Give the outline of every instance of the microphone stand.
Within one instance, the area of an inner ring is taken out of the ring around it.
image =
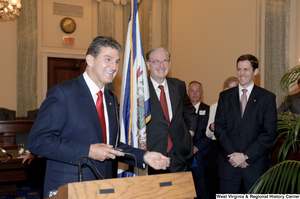
[[[135,165],[134,172],[135,176],[137,176],[137,172],[136,174],[137,168],[137,160],[135,155],[134,154],[123,151],[124,150],[117,147],[118,145],[119,138],[120,134],[120,126],[119,121],[118,108],[114,94],[114,88],[112,84],[113,83],[109,83],[107,84],[109,89],[113,94],[114,103],[115,109],[115,113],[117,121],[117,136],[115,144],[114,149],[122,152],[126,155],[131,156],[133,156],[135,161]]]

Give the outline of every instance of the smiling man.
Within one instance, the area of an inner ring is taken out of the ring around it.
[[[220,146],[220,153],[218,158],[219,164],[220,188],[221,193],[238,193],[243,189],[243,193],[247,193],[252,186],[263,173],[267,171],[270,165],[269,161],[268,152],[276,136],[276,130],[277,118],[275,96],[274,94],[254,84],[254,78],[258,73],[258,61],[256,57],[249,54],[240,56],[237,60],[237,75],[239,82],[238,86],[220,93],[217,110],[215,118],[215,134]]]
[[[150,71],[149,84],[151,115],[151,119],[147,125],[147,146],[149,150],[159,152],[166,156],[171,158],[170,166],[164,171],[157,171],[149,168],[148,173],[153,174],[169,172],[179,172],[188,170],[188,162],[193,155],[193,149],[191,136],[195,131],[197,123],[197,119],[194,108],[186,92],[186,86],[184,82],[178,79],[167,77],[170,67],[170,54],[163,47],[158,47],[149,51],[146,56],[147,60],[147,66]]]
[[[114,149],[112,144],[115,144],[118,131],[117,124],[117,120],[115,107],[114,94],[105,88],[105,85],[112,82],[115,77],[119,67],[119,54],[122,50],[121,45],[111,37],[99,37],[94,38],[87,51],[86,56],[86,71],[82,75],[75,79],[64,82],[51,87],[47,93],[46,99],[42,104],[34,124],[30,132],[28,142],[30,152],[37,155],[47,158],[47,163],[44,187],[44,198],[49,197],[48,192],[54,190],[63,185],[72,182],[77,182],[79,177],[78,172],[79,161],[82,156],[85,156],[95,160],[95,165],[101,174],[97,173],[91,162],[84,159],[82,162],[83,181],[111,178],[116,175],[116,156],[124,156],[124,153]],[[147,152],[143,150],[133,148],[120,142],[118,147],[126,152],[134,154],[137,160],[137,164],[139,168],[145,169],[145,163],[156,169],[166,169],[169,165],[170,159],[156,152]],[[125,156],[121,158],[124,162],[135,166],[134,159]]]

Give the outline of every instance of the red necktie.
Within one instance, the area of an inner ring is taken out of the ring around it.
[[[107,141],[106,136],[106,127],[104,111],[103,99],[103,95],[101,90],[97,93],[98,99],[97,97],[96,108],[98,113],[98,117],[99,116],[102,129],[103,137],[105,145]]]
[[[241,99],[241,103],[240,101],[241,105],[241,117],[243,118],[244,111],[247,103],[247,94],[246,96],[247,89],[242,89],[243,95],[242,93]]]
[[[164,114],[165,117],[168,123],[168,127],[170,125],[170,121],[169,117],[168,108],[167,104],[166,97],[164,90],[164,87],[162,85],[158,85],[159,89],[161,89],[160,98],[160,103],[162,107]],[[169,152],[172,147],[172,142],[170,138],[170,136],[168,133],[168,141],[167,152]]]

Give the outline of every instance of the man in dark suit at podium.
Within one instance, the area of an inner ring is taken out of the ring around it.
[[[78,181],[78,171],[79,161],[82,156],[87,156],[92,159],[96,160],[95,165],[102,175],[104,179],[112,178],[116,162],[115,160],[116,156],[124,156],[124,153],[113,148],[117,137],[117,122],[114,97],[114,94],[105,88],[105,85],[112,82],[118,71],[119,57],[122,47],[112,37],[96,37],[90,45],[86,54],[86,70],[84,74],[75,79],[58,84],[49,89],[45,100],[40,107],[38,115],[30,132],[28,142],[30,153],[48,158],[47,163],[44,187],[44,195],[46,198],[48,192],[68,183]],[[133,148],[120,142],[118,147],[126,152],[134,154],[137,159],[137,164],[139,168],[145,168],[145,163],[156,169],[166,169],[169,165],[170,159],[158,153],[145,151]],[[101,179],[100,175],[96,172],[89,160],[83,158],[82,165],[83,181]],[[134,165],[133,159],[123,157],[125,162]]]

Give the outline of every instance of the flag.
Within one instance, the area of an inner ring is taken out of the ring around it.
[[[139,22],[137,4],[137,0],[131,0],[131,14],[128,26],[124,58],[121,93],[120,110],[120,141],[136,148],[147,150],[147,143],[146,124],[150,119],[150,97],[148,84],[147,73],[143,52],[139,27]],[[134,173],[119,168],[124,167],[124,163],[121,167],[119,162],[118,177],[134,176]]]

